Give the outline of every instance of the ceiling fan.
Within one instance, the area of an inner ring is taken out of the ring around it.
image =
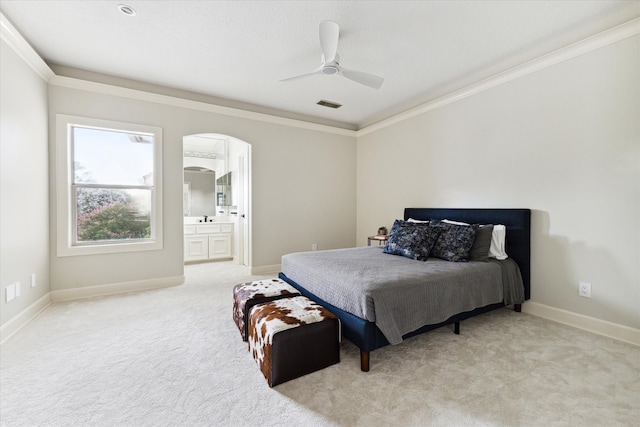
[[[320,67],[310,73],[292,77],[280,81],[289,81],[310,76],[316,74],[333,75],[337,74],[356,82],[375,89],[379,89],[384,81],[382,77],[359,71],[351,70],[341,66],[339,63],[339,56],[337,53],[339,34],[339,25],[332,21],[325,20],[320,23],[319,32],[322,55],[321,63]]]

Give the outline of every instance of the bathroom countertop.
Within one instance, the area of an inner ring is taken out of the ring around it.
[[[227,223],[234,223],[234,219],[232,217],[222,216],[217,216],[213,217],[208,217],[206,224]],[[203,215],[198,217],[184,217],[184,225],[193,225],[204,224],[204,219]]]

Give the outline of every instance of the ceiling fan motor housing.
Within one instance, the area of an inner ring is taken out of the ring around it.
[[[339,70],[336,66],[332,65],[325,65],[322,69],[323,74],[330,75],[338,74]]]

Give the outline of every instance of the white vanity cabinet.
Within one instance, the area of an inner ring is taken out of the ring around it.
[[[185,240],[184,245],[184,261],[197,261],[232,258],[233,223],[208,223],[206,224],[200,224],[184,225],[184,232]]]

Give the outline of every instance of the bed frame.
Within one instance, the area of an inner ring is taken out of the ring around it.
[[[404,220],[411,218],[421,220],[435,219],[439,220],[446,219],[471,223],[492,224],[504,224],[506,228],[506,252],[519,266],[524,285],[525,300],[530,299],[530,223],[531,211],[527,209],[472,209],[426,208],[406,208],[404,212]],[[360,348],[361,370],[365,372],[369,371],[370,365],[370,352],[374,350],[390,344],[375,324],[338,308],[317,297],[302,286],[280,273],[279,277],[289,283],[296,288],[304,295],[325,307],[341,319],[343,336]],[[454,332],[459,333],[460,321],[495,309],[504,307],[504,303],[496,303],[467,312],[456,314],[442,323],[424,326],[403,336],[403,339],[450,324],[454,324]],[[521,308],[519,304],[513,308],[519,312]]]

